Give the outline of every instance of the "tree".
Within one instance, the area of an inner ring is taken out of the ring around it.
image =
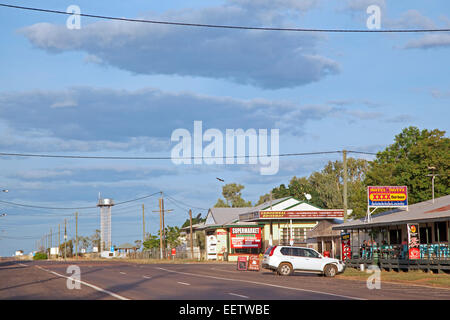
[[[71,240],[64,242],[61,245],[60,243],[59,249],[60,255],[63,257],[72,257],[73,255],[73,246],[74,240],[71,239]]]
[[[192,218],[192,225],[194,225],[206,221],[206,218],[204,219],[201,218],[201,214],[200,212],[197,216]],[[188,217],[181,227],[182,228],[184,228],[190,226],[190,220]]]
[[[147,233],[145,239],[145,240],[142,244],[144,248],[145,249],[160,248],[160,238],[157,236],[150,233]]]
[[[295,175],[290,181],[288,187],[282,184],[272,190],[272,198],[275,199],[291,196],[321,208],[330,209],[343,208],[343,165],[342,161],[329,161],[320,172],[314,172],[308,177],[303,177],[297,178]],[[353,216],[357,217],[364,216],[366,211],[365,188],[364,181],[366,172],[368,171],[368,161],[361,159],[347,158],[347,164],[348,186],[348,202],[349,208],[353,209]],[[267,194],[260,198],[259,204],[263,200],[267,199]],[[312,196],[311,200],[306,199],[306,193]]]
[[[252,202],[248,201],[248,202],[243,199],[242,198],[241,190],[245,188],[244,186],[239,184],[239,185],[235,183],[230,183],[232,184],[227,184],[222,187],[222,194],[226,201],[226,204],[222,199],[218,199],[218,201],[215,206],[216,207],[234,207],[232,208],[241,207],[250,207]]]
[[[181,244],[181,240],[179,239],[180,235],[180,230],[179,228],[175,226],[176,227],[167,226],[165,229],[165,233],[166,247],[174,248],[180,245]]]
[[[100,252],[101,244],[100,246],[101,238],[101,231],[97,229],[96,229],[94,234],[90,237],[90,240],[93,247],[97,247]]]
[[[400,186],[404,185],[408,187],[408,203],[411,204],[431,199],[432,195],[431,178],[427,175],[432,173],[428,167],[436,167],[435,173],[439,175],[435,180],[435,198],[450,194],[449,166],[450,168],[450,139],[444,136],[446,132],[435,129],[430,131],[426,129],[421,131],[416,127],[411,126],[402,130],[402,132],[395,137],[394,142],[383,151],[378,153],[376,158],[371,164],[365,182],[366,185],[395,185]]]
[[[142,240],[135,240],[134,242],[136,246],[136,249],[139,250],[141,248],[142,244]]]

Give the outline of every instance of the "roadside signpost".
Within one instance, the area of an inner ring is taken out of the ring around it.
[[[350,233],[341,233],[341,242],[342,260],[344,261],[347,259],[351,259],[351,238]]]
[[[257,256],[249,256],[248,270],[253,271],[259,271],[260,269],[259,257]]]
[[[239,256],[237,262],[237,269],[240,271],[247,271],[248,269],[248,265],[247,256]]]

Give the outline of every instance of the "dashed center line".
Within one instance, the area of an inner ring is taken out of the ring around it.
[[[249,297],[247,296],[237,294],[233,293],[229,293],[227,294],[231,295],[243,298],[249,299]]]
[[[179,282],[178,281],[179,284],[186,285],[191,285],[189,283]]]

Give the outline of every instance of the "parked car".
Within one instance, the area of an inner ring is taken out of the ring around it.
[[[328,277],[334,277],[336,274],[341,273],[345,270],[345,264],[341,261],[337,259],[324,257],[319,253],[313,249],[301,247],[281,246],[270,246],[263,255],[262,268],[269,269],[275,271],[280,275],[290,275],[295,271],[300,271],[317,272]]]

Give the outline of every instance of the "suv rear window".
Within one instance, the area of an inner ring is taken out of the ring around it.
[[[268,255],[273,247],[274,246],[269,246],[264,253],[266,255]]]
[[[280,249],[280,253],[284,255],[291,256],[293,255],[292,250],[292,248],[288,247],[284,247]]]

